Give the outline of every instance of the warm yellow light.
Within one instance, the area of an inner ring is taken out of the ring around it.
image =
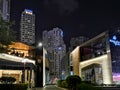
[[[26,63],[29,62],[27,63],[31,63],[35,64],[35,61],[30,59],[19,57],[7,54],[3,53],[0,53],[0,58],[11,61],[19,62],[23,62],[24,59]]]
[[[112,84],[113,83],[112,78],[112,69],[110,61],[108,58],[108,57],[107,53],[106,55],[102,55],[102,56],[91,59],[81,62],[80,63],[79,69],[80,73],[80,77],[81,76],[81,72],[82,68],[83,68],[90,65],[95,64],[100,64],[102,67],[103,79],[103,83],[106,84]]]

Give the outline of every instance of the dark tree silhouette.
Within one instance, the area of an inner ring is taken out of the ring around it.
[[[16,40],[16,38],[15,33],[16,33],[12,28],[13,23],[12,22],[8,22],[3,20],[1,14],[0,15],[0,52],[7,52],[8,45],[12,43],[11,42]]]

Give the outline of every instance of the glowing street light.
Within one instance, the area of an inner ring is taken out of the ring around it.
[[[38,47],[42,47],[43,46],[41,42],[38,44]]]

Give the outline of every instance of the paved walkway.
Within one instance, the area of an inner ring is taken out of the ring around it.
[[[47,86],[41,88],[37,88],[27,89],[30,90],[69,90],[67,89],[58,87],[55,85],[45,85]],[[120,90],[120,87],[102,87],[102,90]]]
[[[68,90],[63,88],[58,87],[55,85],[48,85],[46,86],[45,86],[41,88],[37,88],[27,89],[30,90]]]

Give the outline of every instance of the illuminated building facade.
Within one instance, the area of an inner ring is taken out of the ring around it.
[[[10,45],[9,46],[9,50],[8,54],[2,53],[0,53],[0,77],[15,77],[16,81],[15,83],[22,83],[20,82],[26,83],[32,87],[36,86],[35,85],[35,60],[34,60],[30,57],[28,57],[32,55],[33,54],[28,51],[31,51],[33,48],[34,50],[34,48],[23,43],[19,42],[14,42]]]
[[[88,38],[84,36],[80,36],[78,37],[72,37],[70,41],[70,45],[69,50],[64,57],[63,57],[61,66],[62,68],[62,78],[63,80],[67,78],[66,77],[70,74],[70,75],[74,75],[73,74],[72,68],[73,68],[71,63],[73,62],[69,60],[69,55],[72,50],[73,50],[79,45],[83,43],[88,40]]]
[[[71,52],[70,56],[72,61],[73,69],[73,73],[76,75],[80,75],[83,81],[89,81],[93,83],[102,84],[120,84],[120,56],[119,58],[120,54],[120,30],[118,29],[116,30],[114,30],[106,31],[95,37],[91,39],[77,47]]]
[[[0,0],[0,13],[2,16],[3,20],[8,21],[10,20],[10,0]]]
[[[53,30],[48,31],[44,31],[43,34],[43,46],[46,50],[48,55],[48,59],[50,64],[49,63],[50,67],[49,65],[50,73],[50,77],[51,79],[54,78],[52,79],[57,78],[61,78],[61,72],[62,74],[61,66],[61,62],[64,55],[65,57],[66,49],[66,45],[64,44],[63,37],[63,31],[59,28],[53,28]]]
[[[9,47],[9,53],[8,51],[9,54],[21,57],[24,57],[32,59],[35,58],[35,47],[27,45],[23,43],[19,42],[12,42],[11,46],[10,44]]]
[[[25,9],[23,13],[22,11],[21,17],[21,21],[20,25],[21,23],[20,30],[20,41],[26,44],[31,45],[35,44],[35,13],[34,15],[32,10]]]
[[[78,45],[80,45],[90,39],[84,36],[75,37],[71,38],[71,40],[70,40],[70,48],[69,48],[69,52],[70,52],[75,49]],[[69,61],[69,66],[68,67],[70,67],[70,69],[69,70],[70,72],[69,72],[71,76],[74,73],[72,72],[73,66],[72,66],[72,60]],[[67,66],[66,67],[67,67]]]

